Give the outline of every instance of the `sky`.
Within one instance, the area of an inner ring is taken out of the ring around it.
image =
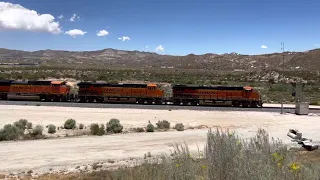
[[[0,1],[0,48],[15,49],[29,51],[34,51],[48,49],[56,50],[89,51],[111,48],[122,50],[154,52],[161,54],[180,55],[214,53],[220,54],[236,52],[242,54],[259,54],[281,52],[281,42],[284,42],[286,51],[303,51],[320,48],[320,0],[314,0],[91,0],[10,0]]]

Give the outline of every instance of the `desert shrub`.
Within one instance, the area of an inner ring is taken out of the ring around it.
[[[24,119],[21,119],[17,122],[20,122],[25,128],[27,126],[28,120]]]
[[[14,122],[14,126],[18,127],[18,128],[23,130],[24,131],[27,127],[28,121],[25,119],[21,119],[18,121]]]
[[[64,127],[66,129],[74,129],[76,126],[76,121],[73,119],[69,119],[65,122]]]
[[[146,131],[149,132],[154,132],[154,128],[155,129],[153,124],[149,123],[147,126]]]
[[[162,121],[158,121],[158,123],[156,123],[158,129],[169,129],[170,127],[170,123],[168,121],[164,120]]]
[[[79,129],[84,129],[84,125],[83,124],[79,124]]]
[[[13,140],[21,139],[22,138],[24,134],[24,130],[19,127],[18,127],[14,125],[9,124],[5,125],[3,129],[0,130],[0,141],[4,141]]]
[[[16,123],[15,121],[13,125],[19,128],[20,129],[25,130],[25,126],[23,124],[18,121],[16,121]]]
[[[90,134],[95,135],[101,136],[105,134],[105,127],[102,123],[99,128],[99,125],[97,123],[93,123],[92,125],[91,123],[90,130]]]
[[[97,135],[99,132],[99,125],[96,123],[94,123],[90,125],[90,133],[93,135]]]
[[[184,131],[184,125],[181,123],[179,123],[175,125],[175,129],[178,131]]]
[[[32,129],[33,126],[31,122],[27,122],[26,126],[28,130],[29,129]]]
[[[134,131],[137,132],[145,132],[144,128],[138,127],[139,128],[135,128]]]
[[[98,134],[96,135],[101,136],[105,134],[105,127],[102,123],[99,128]]]
[[[90,134],[100,136],[104,135],[106,133],[105,128],[103,124],[102,123],[99,128],[99,124],[95,123],[94,123],[92,125],[91,123],[90,130]]]
[[[110,133],[118,133],[122,132],[123,128],[123,126],[121,125],[119,120],[117,119],[112,119],[107,123],[106,127],[107,125],[107,132]]]
[[[33,128],[32,135],[35,136],[41,136],[43,131],[43,127],[41,125],[37,125]]]
[[[56,132],[56,126],[52,124],[51,124],[49,125],[48,126],[48,133],[53,134]]]

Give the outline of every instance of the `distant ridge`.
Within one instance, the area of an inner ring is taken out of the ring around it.
[[[137,69],[144,68],[164,68],[169,67],[175,69],[193,69],[216,70],[240,70],[244,71],[267,70],[271,70],[282,69],[282,53],[277,53],[257,55],[244,55],[236,53],[230,53],[220,54],[208,53],[201,55],[190,54],[183,56],[165,55],[161,55],[153,52],[149,52],[118,50],[110,48],[93,51],[76,51],[54,50],[46,49],[48,50],[31,51],[13,50],[2,48],[0,48],[0,63],[40,63],[44,65],[48,64],[52,65],[56,64],[70,66],[68,65],[77,66],[81,64],[82,67],[86,66],[104,68],[112,67],[133,68]],[[303,52],[285,52],[285,69],[290,70],[319,71],[320,67],[320,48]]]

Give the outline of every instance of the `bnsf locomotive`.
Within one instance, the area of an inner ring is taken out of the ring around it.
[[[162,104],[164,95],[164,92],[155,84],[150,83],[148,84],[119,84],[99,83],[81,82],[77,84],[79,85],[78,97],[80,102],[120,102],[137,103],[142,104],[146,103],[151,104],[153,103],[158,104]]]
[[[62,81],[34,81],[22,82],[9,80],[7,81],[0,81],[0,93],[1,97],[0,98],[4,100],[34,100],[55,101],[68,101],[70,98],[70,87],[66,86],[66,82]]]
[[[152,83],[142,84],[121,84],[105,83],[81,82],[77,84],[79,88],[76,95],[71,93],[71,87],[64,81],[33,81],[23,82],[9,80],[5,81],[0,81],[0,99],[7,100],[29,100],[52,101],[71,101],[92,103],[96,102],[119,103],[157,104],[167,104],[171,103],[175,105],[225,105],[237,107],[262,107],[262,102],[260,94],[256,90],[251,87],[206,86],[184,85],[174,85],[172,88],[172,95],[169,97],[165,96],[164,90],[163,92],[158,85]]]
[[[176,85],[172,87],[173,93],[172,100],[173,98],[173,104],[177,105],[181,104],[186,105],[190,104],[193,105],[229,105],[237,107],[262,107],[262,102],[260,94],[255,90],[251,87],[235,87],[213,86],[196,86],[180,85]]]

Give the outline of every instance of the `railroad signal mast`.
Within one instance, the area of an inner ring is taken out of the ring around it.
[[[281,44],[282,56],[283,54],[282,63],[282,74],[284,80],[284,64],[285,66],[284,61],[284,42],[282,42]],[[282,92],[281,108],[281,114],[283,114],[283,106],[284,96]]]

